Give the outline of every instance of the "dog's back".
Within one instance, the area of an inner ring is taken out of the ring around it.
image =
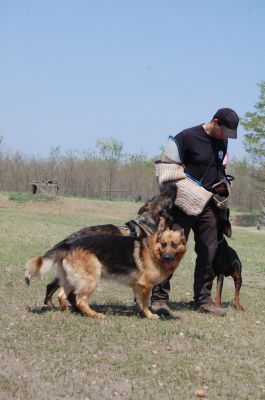
[[[70,257],[74,253],[76,258],[78,253],[80,258],[82,252],[83,260],[89,261],[89,255],[95,255],[108,274],[127,274],[136,270],[137,269],[137,265],[135,261],[134,253],[136,246],[141,252],[141,242],[131,237],[119,236],[104,234],[99,235],[88,235],[69,242],[68,257]]]

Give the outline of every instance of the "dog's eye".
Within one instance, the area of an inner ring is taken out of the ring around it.
[[[173,248],[177,248],[178,244],[176,242],[172,242],[171,245]]]
[[[162,242],[161,245],[162,248],[164,248],[168,245],[167,244],[166,242]]]

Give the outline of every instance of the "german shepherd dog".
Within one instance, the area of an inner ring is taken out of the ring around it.
[[[69,241],[88,235],[95,235],[102,234],[107,235],[130,236],[136,238],[141,238],[149,235],[157,229],[161,215],[165,218],[167,222],[172,224],[170,213],[176,197],[176,188],[172,187],[167,187],[159,194],[155,196],[149,201],[147,202],[139,209],[137,218],[128,222],[123,226],[120,227],[110,224],[86,227],[78,231],[73,233],[55,246],[59,246]],[[43,308],[53,307],[52,298],[55,292],[61,287],[58,276],[54,280],[47,285]],[[63,310],[67,307],[67,299],[63,289],[61,289],[58,295],[58,299]]]
[[[228,207],[223,212],[223,217],[221,220],[220,225],[218,231],[218,245],[216,253],[213,262],[212,266],[214,274],[217,278],[215,305],[217,308],[221,308],[221,299],[224,277],[231,276],[234,281],[235,290],[234,295],[234,305],[238,311],[245,311],[239,300],[239,294],[242,284],[242,265],[240,260],[236,252],[233,248],[229,246],[224,236],[225,235],[230,238],[232,234],[232,230],[231,225],[229,218],[230,212]]]
[[[157,231],[150,235],[139,239],[127,236],[109,235],[87,235],[60,243],[49,250],[42,256],[32,257],[26,264],[25,280],[29,285],[31,278],[45,274],[56,262],[58,266],[58,276],[68,299],[75,311],[81,312],[86,316],[96,318],[104,315],[91,309],[87,303],[98,284],[100,278],[117,280],[132,288],[141,314],[149,319],[159,319],[158,315],[152,313],[149,308],[151,292],[154,286],[160,283],[174,273],[186,251],[186,242],[184,232],[179,226],[173,226],[171,230],[166,226],[165,218],[161,217]]]

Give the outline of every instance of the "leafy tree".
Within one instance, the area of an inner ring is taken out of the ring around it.
[[[245,113],[245,117],[241,120],[241,124],[246,131],[244,143],[246,150],[251,156],[254,162],[260,163],[264,165],[265,161],[265,81],[261,81],[258,85],[260,89],[259,100],[254,106],[257,111]]]
[[[265,221],[265,207],[264,203],[265,183],[265,81],[261,81],[258,85],[260,89],[260,92],[258,102],[254,106],[256,110],[255,112],[247,112],[244,119],[240,122],[246,131],[244,144],[247,151],[251,155],[253,163],[254,169],[254,173],[252,176],[259,186],[259,190],[263,195],[263,199],[261,202],[261,208],[258,223],[264,225]]]
[[[119,161],[122,157],[123,144],[119,141],[111,137],[109,138],[98,139],[96,145],[102,157],[107,160],[114,160]]]

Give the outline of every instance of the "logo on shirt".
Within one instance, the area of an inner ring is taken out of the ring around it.
[[[219,150],[218,155],[219,159],[222,160],[224,156],[224,152],[221,150]]]

